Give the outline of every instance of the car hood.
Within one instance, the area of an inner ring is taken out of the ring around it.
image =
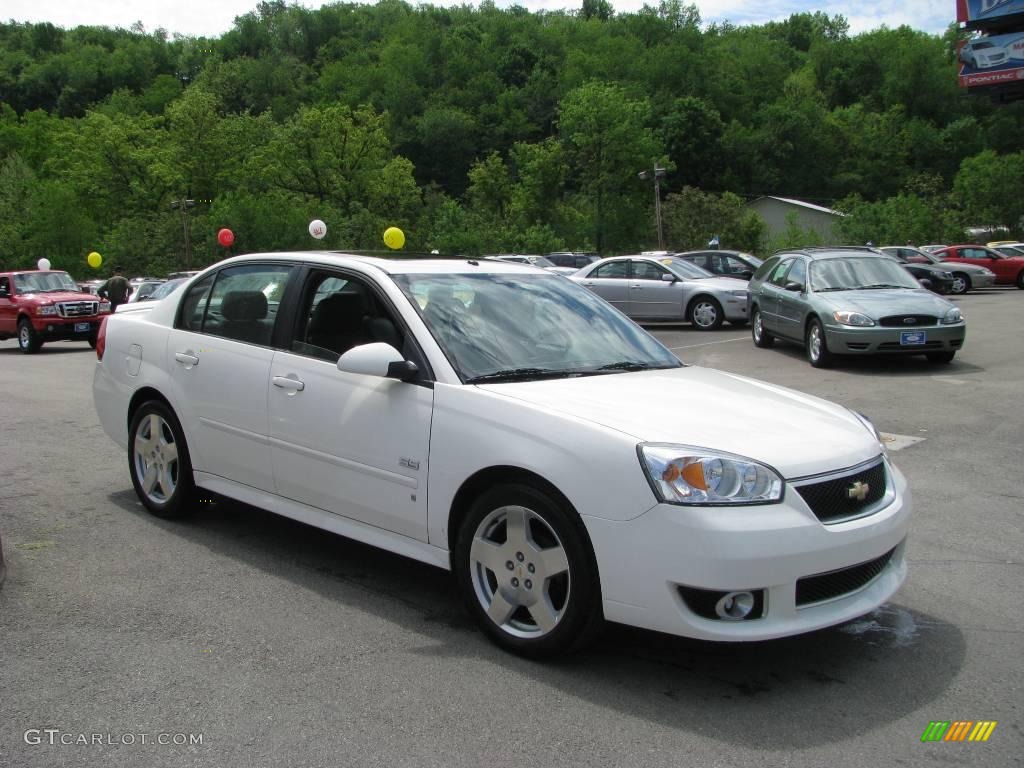
[[[950,268],[936,264],[909,263],[901,265],[905,267],[905,268],[923,270],[930,273],[937,274],[941,274],[948,273]]]
[[[89,301],[102,301],[98,296],[84,292],[66,291],[57,291],[53,292],[31,293],[19,293],[19,297],[31,297],[36,300],[50,302]]]
[[[960,271],[966,273],[974,273],[978,274],[989,273],[993,271],[985,267],[960,261],[943,261],[938,264],[934,264],[930,266],[940,267],[948,271]]]
[[[895,289],[877,289],[833,292],[815,295],[835,309],[856,311],[873,318],[902,314],[929,314],[941,317],[954,307],[952,303],[922,288],[917,290]]]
[[[684,278],[684,281],[690,284],[699,286],[707,290],[713,290],[726,291],[737,290],[746,292],[748,285],[748,281],[735,278],[720,276],[716,276],[711,278],[689,279]]]
[[[700,447],[744,456],[768,464],[790,479],[856,465],[882,453],[878,441],[849,409],[819,398],[745,377],[696,366],[680,368],[563,379],[479,385],[490,392],[621,431],[641,442],[668,443]]]

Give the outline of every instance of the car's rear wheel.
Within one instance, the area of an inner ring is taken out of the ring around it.
[[[181,517],[193,511],[194,486],[189,453],[180,424],[172,410],[160,400],[151,400],[142,404],[133,415],[129,430],[129,461],[132,483],[143,505],[154,515],[164,518]]]
[[[818,368],[830,368],[834,361],[834,355],[828,350],[826,337],[820,320],[815,318],[810,321],[807,329],[805,346],[807,359],[812,366]]]
[[[689,318],[694,327],[700,330],[713,330],[718,328],[722,325],[724,318],[722,307],[718,301],[711,297],[702,296],[694,300],[690,307]]]
[[[1019,289],[1024,289],[1024,270],[1018,273],[1016,280],[1016,284]]]
[[[18,324],[18,337],[19,347],[22,352],[26,354],[34,354],[42,347],[42,340],[32,325],[30,321],[26,319],[22,319]]]
[[[955,295],[962,295],[967,293],[971,287],[971,281],[969,276],[964,273],[954,273],[950,292]]]
[[[600,589],[586,531],[574,511],[542,489],[526,483],[510,483],[492,487],[475,501],[460,526],[453,565],[467,607],[488,637],[505,649],[529,657],[552,656],[579,647],[591,639],[601,626]]]
[[[941,352],[936,352],[926,353],[926,358],[930,363],[941,364],[949,363],[954,359],[955,351],[943,351]]]
[[[753,310],[751,324],[751,330],[753,342],[758,348],[769,348],[773,346],[776,338],[769,332],[764,329],[763,322],[763,316],[759,309],[755,307]]]

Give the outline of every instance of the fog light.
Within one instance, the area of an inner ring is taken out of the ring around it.
[[[715,606],[715,612],[718,617],[725,620],[741,620],[747,617],[753,609],[755,602],[754,595],[748,591],[737,591],[728,593],[719,599]]]

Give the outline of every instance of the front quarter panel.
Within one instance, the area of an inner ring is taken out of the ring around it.
[[[431,434],[428,518],[430,544],[448,547],[448,523],[454,497],[465,481],[481,470],[496,467],[514,467],[527,470],[547,480],[564,495],[585,520],[590,516],[615,520],[631,520],[653,507],[657,501],[646,479],[635,450],[639,440],[630,435],[475,386],[437,384],[435,391],[435,404]]]

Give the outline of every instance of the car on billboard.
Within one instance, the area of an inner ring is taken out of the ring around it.
[[[1003,65],[1007,63],[1009,56],[1006,49],[985,38],[966,42],[960,49],[959,56],[961,62],[974,69],[984,69]]]

